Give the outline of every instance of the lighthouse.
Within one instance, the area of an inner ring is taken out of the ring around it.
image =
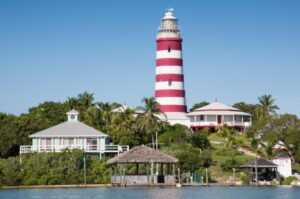
[[[155,95],[156,99],[160,104],[160,109],[167,116],[166,120],[171,124],[181,123],[179,124],[189,125],[189,119],[185,115],[187,110],[186,103],[184,85],[183,63],[182,54],[182,39],[180,33],[180,29],[177,23],[177,18],[173,14],[173,9],[168,9],[164,16],[161,20],[156,40],[157,44],[156,57],[156,72]]]

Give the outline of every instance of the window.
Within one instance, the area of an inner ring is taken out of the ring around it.
[[[94,151],[97,150],[97,144],[98,146],[97,142],[98,144],[97,139],[98,138],[87,138],[86,141],[87,149],[90,150]]]
[[[243,116],[243,122],[250,122],[250,116]]]
[[[51,151],[52,147],[52,139],[50,138],[41,138],[40,141],[40,150],[43,151]]]
[[[204,121],[204,115],[200,115],[200,121]]]
[[[233,122],[233,116],[231,115],[225,115],[224,118],[224,122]]]
[[[240,115],[235,115],[235,122],[242,122],[242,116]]]
[[[171,46],[168,46],[168,53],[172,52],[171,51]]]
[[[207,121],[210,122],[216,122],[216,115],[207,115]]]
[[[74,145],[74,138],[64,138],[63,141],[63,145],[66,146],[70,145]]]

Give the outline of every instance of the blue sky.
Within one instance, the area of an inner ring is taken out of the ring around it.
[[[290,113],[300,115],[300,94],[299,90],[300,80],[300,1],[282,0],[200,0],[191,1],[153,0],[149,1],[127,0],[102,0],[25,0],[0,0],[0,111],[16,114],[27,112],[28,108],[45,101],[63,101],[84,91],[93,92],[96,100],[125,103],[133,107],[139,105],[143,97],[154,95],[155,67],[155,39],[159,22],[167,8],[172,7],[181,27],[183,38],[183,50],[186,94],[188,107],[199,101],[212,101],[216,98],[223,103],[231,105],[236,102],[243,101],[250,103],[257,103],[257,97],[266,94],[272,94],[281,109],[280,113]]]

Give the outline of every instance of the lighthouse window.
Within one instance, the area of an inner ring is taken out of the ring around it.
[[[168,82],[168,86],[171,86],[172,84],[172,80],[169,80]]]
[[[171,50],[171,46],[168,46],[168,51],[170,54]]]

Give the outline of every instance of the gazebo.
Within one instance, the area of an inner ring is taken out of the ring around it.
[[[274,179],[278,179],[278,175],[277,168],[278,170],[278,165],[266,159],[262,158],[258,158],[256,159],[251,161],[245,164],[240,166],[240,168],[242,168],[249,169],[250,171],[251,179],[250,179],[253,184],[253,182],[257,183],[260,181],[271,181]]]
[[[158,150],[153,149],[147,146],[141,145],[133,148],[125,153],[119,155],[112,158],[107,161],[107,164],[112,165],[116,165],[114,168],[114,173],[111,178],[112,185],[117,186],[128,186],[151,185],[176,185],[175,174],[175,165],[179,160],[175,158]],[[131,171],[134,170],[134,172]]]

